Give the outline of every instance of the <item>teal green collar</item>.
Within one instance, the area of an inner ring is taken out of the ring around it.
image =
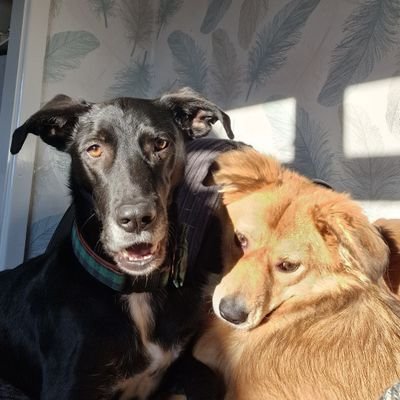
[[[80,263],[87,272],[103,284],[107,286],[115,291],[123,293],[140,292],[147,292],[152,291],[166,287],[170,282],[177,288],[183,286],[186,273],[187,263],[187,251],[186,228],[182,230],[179,243],[175,247],[175,252],[169,263],[167,262],[161,269],[143,277],[133,277],[118,270],[114,264],[102,258],[91,249],[80,233],[75,222],[72,229],[72,245],[74,253]]]

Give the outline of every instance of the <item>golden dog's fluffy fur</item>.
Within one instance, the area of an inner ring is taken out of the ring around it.
[[[222,278],[213,291],[212,302],[215,313],[195,348],[195,356],[222,374],[227,388],[226,399],[233,400],[305,399],[354,400],[378,399],[385,389],[400,380],[400,304],[384,283],[383,275],[388,262],[388,248],[377,228],[370,223],[358,205],[347,196],[315,184],[306,178],[280,166],[278,162],[251,149],[228,152],[219,157],[214,175],[215,183],[222,186],[224,208],[220,211],[224,226],[223,245],[224,272]],[[239,318],[232,323],[223,320],[222,304],[227,298],[232,305],[231,309],[240,309]]]

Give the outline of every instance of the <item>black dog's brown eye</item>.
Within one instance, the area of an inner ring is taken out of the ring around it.
[[[235,232],[234,241],[235,239],[235,244],[239,247],[243,249],[247,248],[248,244],[248,240],[246,237],[246,236],[239,232]]]
[[[169,144],[170,143],[166,140],[161,138],[157,138],[154,143],[154,148],[156,152],[161,151],[167,148]]]
[[[276,265],[276,267],[280,272],[291,273],[289,272],[294,272],[300,267],[300,263],[292,263],[288,261],[282,261]]]
[[[87,147],[86,151],[92,158],[98,158],[103,154],[103,150],[101,146],[97,144],[93,144],[95,145],[91,145],[88,149]]]

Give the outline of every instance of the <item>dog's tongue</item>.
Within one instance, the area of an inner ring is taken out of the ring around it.
[[[137,244],[133,245],[126,249],[129,258],[138,258],[136,259],[142,258],[148,256],[152,254],[152,244],[150,243],[139,243],[141,244]]]

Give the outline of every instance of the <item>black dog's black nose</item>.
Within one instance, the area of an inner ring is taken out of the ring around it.
[[[236,325],[243,323],[247,320],[249,314],[246,308],[244,303],[240,297],[232,296],[227,296],[220,301],[219,308],[220,315],[226,320]]]
[[[156,215],[156,211],[155,207],[151,204],[147,203],[139,203],[135,204],[125,204],[118,207],[116,211],[116,218],[117,222],[124,230],[128,232],[132,232],[136,230],[141,230],[149,226],[155,219]]]

